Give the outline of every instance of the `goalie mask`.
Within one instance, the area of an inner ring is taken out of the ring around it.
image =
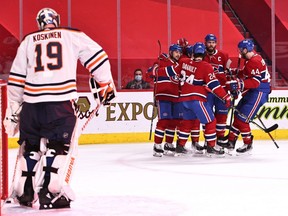
[[[38,25],[39,29],[42,30],[44,29],[44,25],[45,26],[48,24],[52,24],[56,27],[59,27],[60,23],[60,15],[58,15],[56,11],[50,8],[42,8],[38,13],[36,18]]]

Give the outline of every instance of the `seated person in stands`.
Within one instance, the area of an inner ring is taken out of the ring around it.
[[[143,80],[142,70],[140,69],[136,69],[134,72],[134,80],[130,81],[126,86],[126,89],[148,89],[150,88],[150,84],[147,82]]]

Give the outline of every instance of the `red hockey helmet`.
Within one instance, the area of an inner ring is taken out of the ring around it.
[[[184,48],[189,45],[188,41],[184,38],[181,38],[177,40],[177,44],[181,47]]]

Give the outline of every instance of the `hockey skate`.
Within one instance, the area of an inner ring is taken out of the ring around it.
[[[251,143],[249,144],[242,144],[244,145],[236,149],[236,154],[237,156],[244,155],[251,155],[251,152],[253,148],[252,143],[253,145],[253,136],[251,136]]]
[[[221,147],[224,147],[222,146],[226,144],[228,140],[228,136],[224,136],[226,137],[217,137],[217,145]]]
[[[19,197],[20,196],[16,196],[17,201],[16,199],[15,201],[21,205],[21,206],[32,207],[33,202],[34,203],[33,199],[34,201],[34,191],[32,187],[28,187],[30,188],[24,188],[25,194],[23,194],[23,195]]]
[[[23,194],[23,195],[19,197],[18,195],[16,198],[17,199],[16,202],[20,202],[19,203],[21,206],[32,207],[33,202],[34,204],[33,199],[34,198],[33,195],[29,195]]]
[[[160,144],[154,144],[153,151],[153,156],[156,157],[162,157],[164,152],[162,148],[162,145]]]
[[[174,156],[180,156],[184,154],[188,154],[188,150],[183,146],[177,143]]]
[[[175,149],[176,149],[172,143],[165,143],[164,146],[164,155],[170,155],[175,153]]]
[[[191,146],[192,152],[192,153],[197,154],[203,154],[205,149],[205,147],[200,145],[198,142],[192,142]]]
[[[228,140],[225,142],[223,142],[219,143],[219,146],[226,149],[226,153],[229,155],[232,155],[233,150],[234,151],[237,139],[236,137],[233,141],[229,140]]]
[[[217,145],[216,145],[212,147],[208,145],[207,144],[207,149],[206,153],[208,157],[214,157],[212,156],[221,157],[225,157],[225,152],[222,148]]]
[[[40,208],[38,209],[53,209],[66,208],[70,208],[70,204],[71,200],[65,196],[60,194],[53,194],[50,192],[49,192],[47,188],[42,188],[39,193],[39,198]]]

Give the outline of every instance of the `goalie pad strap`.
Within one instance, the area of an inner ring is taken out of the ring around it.
[[[59,141],[52,140],[47,143],[47,148],[49,149],[53,149],[54,151],[50,153],[54,155],[54,156],[59,155],[67,155],[67,154],[69,150],[70,144],[66,144],[66,146],[64,142],[60,141]]]
[[[17,156],[18,160],[16,164],[15,171],[11,188],[11,197],[16,197],[14,196],[21,197],[25,192],[25,196],[29,196],[31,201],[33,200],[33,197],[31,197],[30,196],[34,195],[29,193],[28,194],[27,189],[32,188],[34,189],[35,183],[34,179],[35,179],[37,169],[39,164],[38,162],[40,158],[40,154],[37,152],[29,152],[31,153],[21,152],[19,149],[19,153]],[[23,154],[27,156],[25,158]]]
[[[52,173],[50,172],[58,174],[58,169],[60,168],[49,167],[45,166],[47,167],[43,167],[43,171],[46,172]]]
[[[27,177],[31,177],[35,176],[35,173],[37,172],[31,172],[23,171],[22,169],[22,175],[20,176],[25,177],[23,176]]]

